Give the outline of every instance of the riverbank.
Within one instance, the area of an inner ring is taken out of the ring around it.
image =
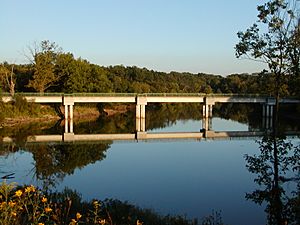
[[[0,129],[6,127],[11,127],[28,124],[34,122],[43,122],[48,121],[48,122],[60,120],[62,118],[55,111],[53,107],[44,105],[40,108],[41,113],[34,115],[28,115],[27,112],[22,115],[18,112],[15,116],[11,116],[3,118],[0,122]],[[86,119],[88,118],[92,120],[97,118],[100,116],[112,116],[121,113],[125,113],[133,107],[126,105],[116,105],[114,106],[105,107],[101,113],[100,113],[98,108],[95,106],[78,106],[74,107],[74,119],[78,120],[79,119]],[[61,112],[65,111],[62,105],[60,108]],[[14,114],[9,114],[12,115]]]
[[[23,117],[10,118],[6,118],[1,122],[0,127],[0,128],[9,127],[13,127],[19,125],[30,123],[34,122],[55,121],[61,118],[59,116],[47,115],[43,115],[45,116],[35,117],[37,118],[22,116]]]

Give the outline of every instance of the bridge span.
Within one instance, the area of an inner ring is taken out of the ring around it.
[[[262,105],[263,109],[263,118],[269,118],[269,123],[271,123],[275,102],[275,98],[268,96],[253,94],[214,94],[192,93],[146,93],[142,94],[130,93],[75,93],[71,94],[57,93],[17,93],[17,95],[23,96],[28,102],[41,103],[56,103],[63,104],[65,108],[64,112],[65,120],[65,127],[66,133],[73,133],[73,108],[75,103],[132,103],[136,104],[136,132],[145,132],[146,130],[145,122],[146,112],[146,105],[149,103],[202,103],[203,105],[202,110],[203,118],[208,118],[212,116],[213,106],[217,103],[257,103]],[[288,98],[279,99],[281,104],[300,104],[300,99]],[[5,102],[13,101],[13,98],[9,94],[5,93],[2,96],[2,101]],[[203,128],[207,130],[207,122]]]

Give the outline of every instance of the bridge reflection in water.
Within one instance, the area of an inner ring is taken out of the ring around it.
[[[73,131],[73,120],[65,120],[65,131],[63,134],[51,135],[34,135],[28,136],[24,142],[31,143],[61,142],[94,142],[117,141],[148,141],[152,140],[161,141],[180,139],[204,140],[241,139],[256,139],[262,136],[271,131],[272,117],[263,117],[262,120],[263,125],[266,125],[260,130],[251,130],[251,128],[247,131],[216,131],[212,129],[212,118],[211,116],[202,119],[202,129],[199,123],[199,132],[156,132],[138,131],[138,130],[133,133],[126,133],[104,134],[75,134]],[[291,136],[296,136],[300,135],[300,131],[286,131],[284,135]],[[8,137],[4,137],[2,140],[3,143],[13,143],[15,138]],[[137,122],[141,122],[140,118],[135,121]],[[140,126],[139,124],[135,126]],[[144,124],[145,127],[145,121]]]
[[[106,141],[136,141],[159,140],[163,140],[186,139],[203,140],[242,139],[255,139],[262,136],[266,133],[262,131],[211,131],[205,132],[167,132],[159,133],[145,132],[141,132],[122,134],[83,134],[65,133],[62,135],[32,135],[27,137],[26,142],[29,143],[34,143],[57,142],[83,142]],[[296,136],[300,135],[300,131],[290,131],[285,133],[288,136]],[[14,142],[14,138],[8,137],[4,137],[2,140],[3,143],[10,143]]]

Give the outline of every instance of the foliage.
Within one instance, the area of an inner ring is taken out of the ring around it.
[[[0,88],[1,92],[3,88],[3,90],[8,90],[11,96],[14,96],[15,90],[16,79],[14,71],[14,65],[8,65],[8,63],[2,63],[4,64],[0,64]],[[10,67],[12,68],[9,68]]]
[[[0,223],[4,225],[23,224],[38,224],[40,225],[46,222],[51,221],[51,216],[53,213],[53,209],[51,205],[43,194],[33,186],[27,186],[23,188],[15,188],[15,183],[8,184],[4,182],[0,184]]]
[[[2,182],[0,185],[0,224],[6,225],[29,224],[38,224],[36,225],[49,224],[66,225],[85,224],[90,225],[95,224],[110,225],[114,224],[123,225],[139,225],[143,224],[170,225],[190,225],[197,224],[197,221],[192,221],[180,216],[161,216],[151,210],[146,209],[142,209],[126,202],[122,202],[118,200],[108,199],[101,201],[96,199],[89,202],[82,201],[81,196],[76,192],[66,189],[62,192],[50,193],[46,193],[31,185],[30,186],[18,187],[13,183]]]
[[[257,7],[258,13],[258,21],[244,32],[238,32],[238,37],[240,41],[236,46],[236,56],[239,57],[245,56],[250,59],[258,60],[267,64],[270,71],[264,71],[263,74],[268,74],[270,79],[268,83],[273,85],[269,87],[269,92],[276,96],[289,94],[288,89],[288,76],[295,75],[299,76],[299,46],[298,33],[299,27],[298,21],[299,17],[296,15],[299,2],[295,0],[290,1],[286,0],[271,0],[266,3]]]
[[[81,58],[75,59],[72,53],[54,52],[55,60],[51,60],[50,53],[41,51],[36,63],[29,65],[14,65],[14,72],[16,76],[16,91],[23,92],[32,91],[33,88],[38,91],[59,92],[73,93],[78,92],[121,92],[126,93],[130,92],[141,93],[234,93],[269,93],[268,89],[272,88],[271,84],[275,81],[270,81],[271,77],[269,73],[253,74],[232,74],[225,77],[215,75],[199,73],[198,74],[173,72],[168,73],[150,70],[133,66],[127,67],[121,65],[106,67],[93,64]],[[300,94],[300,90],[297,84],[300,79],[295,75],[284,88],[291,94],[296,95]],[[39,64],[39,60],[45,61]]]
[[[30,87],[39,92],[43,92],[48,88],[54,84],[60,78],[54,72],[57,56],[58,55],[60,51],[59,47],[54,43],[56,42],[51,42],[47,40],[40,42],[40,46],[36,46],[34,50],[31,50],[32,58],[33,56],[34,70],[33,79],[29,81],[28,87]]]
[[[22,97],[16,94],[14,97],[13,101],[9,103],[5,103],[2,101],[0,101],[0,122],[3,122],[5,118],[11,118],[24,117],[31,118],[39,116],[49,115],[49,112],[51,115],[51,112],[48,107],[45,107],[38,104],[33,103],[29,103]]]

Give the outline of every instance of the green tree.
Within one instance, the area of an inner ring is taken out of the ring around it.
[[[238,37],[241,41],[235,46],[236,52],[236,56],[238,57],[246,56],[247,58],[263,62],[267,64],[269,70],[264,72],[263,74],[267,74],[270,79],[269,83],[273,84],[269,92],[275,96],[278,101],[280,95],[288,94],[287,83],[289,77],[294,70],[291,70],[295,64],[299,66],[299,59],[292,60],[291,56],[293,55],[291,46],[294,46],[295,32],[297,29],[299,16],[296,15],[299,1],[293,0],[271,0],[266,3],[257,7],[258,13],[258,21],[255,23],[248,29],[244,32],[238,32]]]
[[[74,54],[68,53],[62,53],[57,56],[55,68],[55,72],[59,78],[59,80],[58,80],[53,88],[56,91],[61,92],[65,92],[67,91],[66,87],[66,83],[72,74],[73,70],[74,72],[74,67],[76,60],[73,55]]]
[[[55,42],[50,42],[49,40],[45,40],[40,43],[40,46],[35,46],[34,49],[30,49],[31,53],[33,59],[32,62],[34,66],[34,73],[32,78],[27,86],[32,88],[37,91],[42,93],[47,89],[52,86],[59,80],[59,76],[55,73],[55,66],[57,58],[57,56],[61,53],[61,49],[57,46]]]

